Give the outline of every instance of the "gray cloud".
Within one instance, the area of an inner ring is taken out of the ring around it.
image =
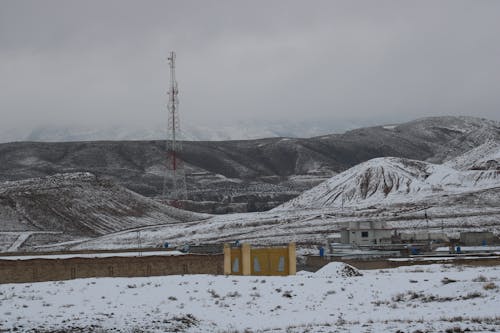
[[[308,118],[334,122],[348,119],[365,123],[397,121],[432,115],[472,115],[500,120],[500,46],[498,34],[500,30],[500,1],[493,1],[287,1],[27,1],[3,0],[0,6],[0,129],[51,124],[155,124],[164,121],[168,70],[166,59],[169,50],[177,51],[182,120],[191,123],[216,122],[230,123],[241,120],[300,120]]]

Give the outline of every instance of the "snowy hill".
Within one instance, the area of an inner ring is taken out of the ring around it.
[[[500,170],[500,141],[488,141],[477,147],[472,149],[464,154],[450,160],[445,163],[446,165],[459,170],[469,170],[473,169],[478,170]]]
[[[301,209],[344,207],[350,206],[363,207],[371,205],[413,201],[439,193],[448,194],[473,191],[488,188],[500,187],[500,175],[496,170],[478,171],[458,171],[447,166],[400,158],[392,158],[376,158],[360,164],[330,179],[273,210]]]
[[[443,116],[441,117],[429,117],[415,120],[396,126],[394,130],[406,133],[406,136],[418,141],[425,142],[431,147],[436,148],[436,153],[424,160],[434,163],[440,163],[463,154],[468,151],[486,142],[491,141],[500,142],[500,122],[481,118],[461,116],[459,117]]]
[[[46,241],[68,240],[85,237],[93,237],[122,230],[161,224],[173,224],[206,218],[209,216],[184,211],[171,207],[163,205],[88,173],[73,173],[20,181],[0,183],[0,233],[11,232],[62,232],[62,234],[51,234],[52,239]]]

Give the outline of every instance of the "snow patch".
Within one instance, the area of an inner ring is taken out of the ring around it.
[[[352,266],[341,262],[332,262],[318,270],[315,274],[316,276],[329,277],[341,278],[359,276],[364,275],[360,273],[359,270]]]

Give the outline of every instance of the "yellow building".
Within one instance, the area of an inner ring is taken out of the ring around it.
[[[240,247],[231,248],[230,244],[225,244],[224,249],[224,274],[231,275],[263,275],[276,276],[295,275],[296,271],[296,262],[295,243],[291,243],[286,247],[255,248],[251,248],[250,244],[243,243]]]

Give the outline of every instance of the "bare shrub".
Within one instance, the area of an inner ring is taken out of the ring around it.
[[[461,297],[461,299],[465,300],[469,299],[480,298],[485,296],[481,293],[476,291],[477,292],[471,292],[466,295]]]
[[[399,293],[395,295],[391,298],[392,300],[392,301],[396,302],[400,302],[404,301],[405,297],[405,294],[403,293]]]
[[[218,292],[214,291],[216,290],[210,289],[206,291],[214,298],[220,298],[220,295],[216,293]]]
[[[239,297],[241,297],[241,294],[237,291],[233,291],[235,292],[228,292],[226,295],[226,297],[234,298]]]
[[[496,289],[497,287],[495,283],[494,282],[490,282],[483,285],[483,287],[484,290],[489,290]]]
[[[458,281],[457,280],[451,279],[447,277],[445,277],[440,281],[444,284],[454,283]]]
[[[383,304],[387,305],[390,303],[387,301],[378,300],[370,302],[376,306],[379,306]]]

